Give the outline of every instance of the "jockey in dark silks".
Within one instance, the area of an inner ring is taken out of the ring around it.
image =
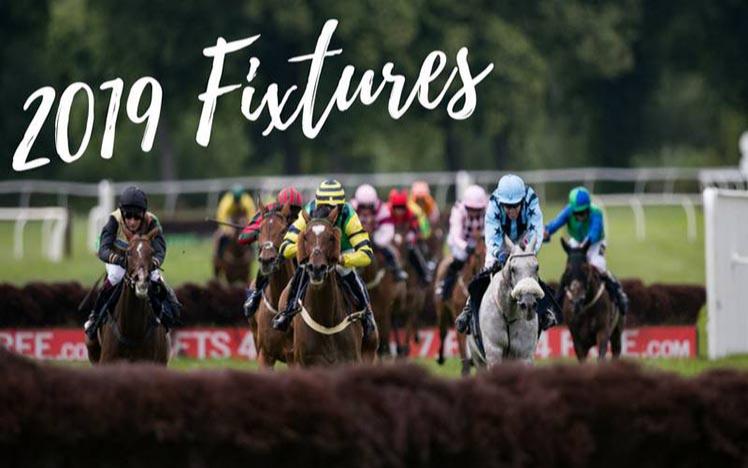
[[[355,210],[346,200],[344,188],[337,180],[330,179],[322,182],[316,191],[315,200],[308,203],[304,209],[310,215],[320,212],[329,214],[335,207],[339,207],[339,213],[334,225],[341,230],[341,252],[342,262],[336,266],[336,270],[360,307],[365,310],[363,325],[365,337],[376,330],[376,326],[371,308],[370,299],[365,285],[355,269],[369,265],[373,257],[373,252],[368,234],[361,224]],[[303,265],[299,265],[292,278],[286,307],[273,319],[272,327],[278,330],[286,332],[295,314],[300,311],[300,303],[303,299],[309,282],[309,275]],[[280,254],[286,258],[292,258],[296,255],[298,235],[306,229],[307,223],[303,216],[298,216],[287,232],[280,248]]]
[[[469,327],[473,314],[477,314],[482,297],[490,282],[491,276],[502,268],[509,255],[508,249],[504,245],[505,234],[514,244],[523,241],[534,245],[536,256],[542,246],[543,232],[543,219],[538,197],[532,188],[526,186],[521,178],[515,175],[509,174],[501,178],[496,189],[491,195],[485,217],[485,240],[487,251],[484,271],[477,275],[469,286],[470,297],[455,324],[458,332],[465,333],[469,331]],[[543,281],[539,282],[544,291],[544,298],[538,302],[539,331],[545,330],[560,322],[560,309],[554,299],[555,293]]]
[[[587,261],[598,270],[605,283],[606,288],[622,315],[626,314],[628,307],[628,299],[620,283],[607,268],[607,263],[604,255],[607,245],[605,239],[603,211],[591,202],[590,192],[585,187],[575,187],[569,194],[569,202],[553,221],[545,227],[545,241],[549,240],[552,235],[562,227],[566,225],[570,240],[570,246],[575,247],[587,246]],[[561,282],[556,299],[559,304],[563,304],[565,283]]]
[[[286,187],[279,192],[275,203],[265,206],[267,210],[279,209],[286,204],[290,205],[291,212],[289,218],[295,220],[303,205],[303,199],[301,194],[293,187]],[[258,269],[255,281],[255,287],[247,289],[247,298],[243,307],[245,316],[248,318],[252,317],[257,310],[261,301],[263,291],[269,282],[269,277],[265,276]],[[259,235],[260,226],[263,220],[262,212],[258,211],[244,229],[240,233],[238,239],[239,244],[250,245],[256,241]]]
[[[105,263],[107,275],[84,329],[89,340],[96,341],[98,328],[103,321],[110,306],[116,302],[120,288],[115,287],[123,280],[126,273],[126,253],[130,239],[136,235],[143,235],[154,229],[160,229],[150,242],[153,249],[153,261],[150,277],[151,282],[148,293],[153,311],[163,325],[168,329],[178,321],[180,306],[172,289],[166,285],[159,269],[163,263],[166,255],[166,244],[158,218],[148,210],[147,197],[139,187],[131,186],[125,189],[121,195],[118,209],[111,213],[107,222],[102,230],[98,255],[100,260]]]

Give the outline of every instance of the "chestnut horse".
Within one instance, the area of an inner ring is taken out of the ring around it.
[[[485,243],[481,234],[475,237],[476,246],[475,251],[471,254],[459,273],[451,297],[447,302],[443,301],[441,294],[436,294],[434,298],[435,302],[439,329],[440,343],[437,361],[440,366],[445,362],[444,356],[445,340],[449,328],[453,326],[457,316],[463,309],[469,296],[468,286],[472,280],[483,268],[486,252]],[[456,333],[459,353],[463,367],[462,371],[463,375],[469,374],[471,361],[466,352],[465,334]],[[446,274],[448,266],[452,261],[451,254],[442,260],[437,270],[436,284],[441,284]]]
[[[279,249],[289,225],[294,221],[290,217],[291,209],[287,203],[280,208],[271,210],[261,206],[262,218],[258,237],[259,253],[259,269],[261,274],[269,277],[269,282],[263,294],[261,303],[254,318],[250,320],[250,326],[256,318],[254,330],[255,334],[259,366],[264,369],[272,369],[276,361],[291,363],[292,357],[293,335],[275,330],[272,326],[272,321],[278,312],[281,294],[293,275],[294,266],[292,261],[279,257]]]
[[[341,232],[334,224],[339,211],[337,206],[327,216],[313,219],[303,210],[300,215],[305,217],[307,228],[297,238],[297,257],[300,267],[304,268],[309,276],[309,286],[301,305],[302,311],[293,318],[293,363],[304,366],[328,365],[340,363],[357,363],[363,360],[371,361],[375,360],[378,341],[376,332],[363,343],[362,311],[353,311],[350,305],[353,301],[345,297],[336,270],[341,254],[340,248]],[[284,307],[288,296],[288,288],[286,288],[280,302]]]
[[[378,350],[378,355],[382,357],[390,355],[390,347],[389,338],[391,334],[393,309],[404,307],[406,296],[405,282],[397,281],[393,272],[387,268],[385,260],[380,248],[374,245],[374,255],[371,264],[361,270],[361,276],[369,292],[380,339]],[[359,212],[360,223],[372,238],[376,227],[375,213],[369,209],[364,209]],[[403,347],[396,338],[397,353],[399,354]]]
[[[113,312],[106,312],[110,315],[98,332],[98,343],[87,343],[89,359],[93,364],[122,360],[133,361],[150,361],[166,365],[169,357],[169,339],[165,328],[159,324],[149,302],[148,291],[150,283],[149,274],[152,263],[153,251],[150,241],[159,232],[157,228],[142,236],[136,235],[131,238],[126,253],[126,274],[121,285],[122,289]]]
[[[621,339],[624,321],[607,290],[603,279],[597,269],[587,262],[588,242],[577,248],[570,246],[566,240],[562,238],[561,243],[568,256],[566,268],[561,280],[565,295],[563,315],[568,325],[573,341],[575,353],[579,362],[584,362],[591,348],[597,346],[598,360],[604,360],[610,343],[613,358],[619,358],[621,351]]]

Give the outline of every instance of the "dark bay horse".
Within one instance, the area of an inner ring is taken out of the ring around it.
[[[263,294],[262,301],[254,317],[256,321],[254,330],[258,355],[258,365],[264,369],[272,369],[276,361],[291,363],[293,356],[293,335],[290,331],[286,333],[275,330],[272,326],[272,320],[278,314],[281,295],[293,275],[294,267],[293,261],[279,258],[279,249],[289,225],[295,220],[290,218],[291,207],[287,204],[279,209],[269,210],[265,206],[261,208],[263,214],[258,238],[259,252],[259,269],[261,274],[269,277],[269,282]],[[251,326],[254,319],[250,319]]]
[[[449,301],[444,302],[440,294],[434,296],[440,339],[439,353],[437,361],[441,366],[445,361],[444,357],[445,339],[448,331],[453,325],[457,316],[462,310],[465,305],[469,295],[468,286],[472,280],[483,268],[486,252],[485,243],[482,235],[478,235],[475,239],[476,250],[472,253],[459,273],[458,278]],[[456,332],[458,348],[463,367],[462,371],[463,375],[469,374],[471,362],[467,355],[465,335]],[[448,256],[441,261],[437,271],[436,284],[441,284],[447,272],[447,268],[452,261],[452,257]]]
[[[149,274],[152,263],[153,251],[150,241],[158,233],[158,228],[142,236],[137,235],[130,239],[126,255],[126,273],[118,300],[108,319],[99,330],[99,343],[87,343],[89,359],[93,364],[122,360],[133,361],[150,361],[166,365],[169,357],[169,339],[165,328],[159,324],[151,307],[148,295],[150,281]]]
[[[252,258],[252,250],[250,246],[239,244],[238,239],[238,234],[235,228],[225,226],[221,226],[216,232],[215,250],[213,258],[213,265],[214,277],[217,279],[223,278],[229,283],[234,283],[239,282],[245,285],[248,280]],[[231,222],[237,225],[244,225],[244,220],[236,219]],[[226,243],[219,257],[219,246],[222,241]],[[221,241],[222,235],[226,237]]]
[[[297,238],[297,257],[299,264],[306,268],[310,283],[301,305],[302,311],[293,318],[293,344],[294,364],[307,367],[312,366],[362,362],[375,360],[378,340],[375,332],[364,344],[363,339],[362,312],[353,312],[350,299],[345,297],[335,270],[339,263],[341,254],[340,248],[341,230],[333,225],[340,209],[336,207],[325,217],[311,219],[305,211],[300,212],[307,222],[307,227]],[[283,307],[288,295],[287,287],[280,302]]]
[[[563,237],[560,242],[568,256],[566,267],[561,280],[565,293],[563,314],[571,333],[577,358],[581,362],[585,361],[591,347],[597,346],[599,360],[605,360],[609,342],[613,358],[619,358],[621,351],[621,338],[623,327],[623,319],[606,289],[603,279],[597,269],[587,262],[587,250],[590,244],[584,244],[580,247],[571,247]]]
[[[391,355],[389,340],[393,326],[392,315],[394,309],[404,307],[406,299],[406,291],[404,282],[396,280],[395,273],[387,268],[385,259],[379,247],[374,245],[374,257],[371,264],[361,270],[361,276],[369,293],[380,339],[378,351],[378,355],[382,357]],[[363,227],[372,238],[376,228],[376,215],[372,209],[364,209],[359,212],[359,217]],[[403,349],[398,339],[399,334],[395,333],[397,355],[401,353]]]
[[[429,291],[433,291],[433,281],[426,286],[410,260],[415,251],[411,251],[412,246],[409,246],[406,240],[407,232],[399,228],[395,237],[395,244],[397,248],[405,270],[408,275],[406,282],[406,300],[402,306],[393,309],[393,326],[396,335],[396,339],[399,343],[398,325],[402,324],[405,329],[404,343],[402,352],[407,356],[409,352],[409,344],[413,341],[418,342],[419,338],[417,334],[417,321],[426,306]]]

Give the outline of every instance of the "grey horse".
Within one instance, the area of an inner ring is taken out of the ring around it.
[[[473,362],[477,368],[491,367],[506,359],[521,360],[532,364],[538,337],[538,320],[536,309],[537,302],[545,296],[538,280],[538,261],[534,251],[535,239],[524,247],[513,244],[507,236],[504,241],[510,254],[502,270],[494,275],[482,299],[479,311],[479,319],[485,355],[481,353],[472,335],[468,337],[468,344]]]

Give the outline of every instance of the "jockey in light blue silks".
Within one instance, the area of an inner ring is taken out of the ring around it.
[[[532,188],[527,186],[519,176],[509,174],[501,178],[496,189],[491,195],[485,217],[485,229],[484,233],[487,252],[484,271],[477,275],[469,287],[471,296],[466,303],[465,308],[456,320],[456,330],[461,333],[468,333],[472,315],[477,313],[482,297],[490,282],[491,276],[502,268],[508,257],[509,249],[503,244],[505,235],[514,243],[524,242],[534,245],[535,253],[539,252],[542,244],[544,225],[538,197]],[[554,299],[555,294],[544,282],[540,282],[546,296],[538,304],[538,314],[540,330],[544,330],[560,322],[556,315],[561,313]]]
[[[552,235],[562,227],[566,225],[570,239],[569,243],[571,247],[578,247],[587,246],[587,261],[599,271],[604,281],[608,292],[623,316],[626,312],[628,307],[628,299],[620,283],[607,269],[607,263],[604,255],[606,248],[603,213],[601,209],[591,202],[591,195],[585,187],[575,187],[569,194],[569,202],[553,221],[548,224],[545,229],[545,241],[549,240]],[[566,285],[562,282],[559,286],[556,299],[562,306],[564,297],[563,292]]]

